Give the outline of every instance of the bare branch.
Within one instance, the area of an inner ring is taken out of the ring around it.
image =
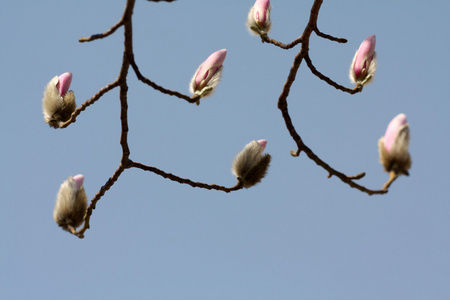
[[[361,92],[363,88],[363,85],[356,85],[355,88],[351,89],[345,87],[335,82],[328,77],[319,72],[314,66],[308,54],[304,56],[304,58],[308,66],[312,73],[322,80],[326,82],[330,85],[340,90],[351,94],[355,94]]]
[[[120,142],[122,153],[120,165],[113,174],[95,195],[86,211],[85,221],[82,228],[77,231],[72,227],[68,228],[71,233],[82,239],[86,230],[90,228],[90,218],[97,203],[119,178],[126,169],[135,168],[154,173],[167,179],[196,188],[222,191],[228,193],[239,190],[244,188],[244,181],[238,177],[236,186],[228,187],[212,184],[197,182],[171,174],[157,168],[132,161],[130,157],[130,151],[128,143],[128,88],[127,79],[130,66],[132,67],[138,79],[161,93],[177,97],[191,103],[199,104],[200,96],[190,97],[176,91],[169,90],[159,85],[142,75],[134,59],[133,44],[132,16],[136,0],[127,0],[123,14],[120,20],[104,33],[96,34],[86,38],[82,37],[79,42],[87,42],[104,38],[112,34],[120,27],[124,26],[124,44],[122,65],[117,79],[101,89],[91,98],[87,100],[73,112],[69,120],[62,124],[59,128],[64,128],[76,121],[77,116],[89,106],[93,104],[106,93],[115,88],[120,86],[120,104],[121,110],[120,117],[121,127]],[[317,26],[318,17],[321,6],[323,0],[315,0],[312,6],[309,20],[300,37],[290,43],[285,44],[268,37],[267,33],[260,34],[262,43],[269,43],[286,50],[302,44],[294,59],[288,75],[278,99],[277,107],[281,112],[286,127],[297,146],[297,150],[290,150],[291,156],[298,157],[302,151],[314,162],[328,172],[328,177],[336,176],[343,182],[353,188],[370,195],[387,193],[389,187],[399,175],[393,172],[389,173],[390,177],[381,190],[372,190],[354,182],[366,176],[364,172],[349,177],[333,168],[315,154],[303,141],[293,124],[288,109],[288,97],[303,59],[313,74],[335,88],[350,94],[354,94],[362,91],[363,85],[359,84],[351,90],[337,83],[317,70],[310,59],[309,52],[309,43],[313,31],[319,37],[340,43],[347,43],[346,39],[336,37],[320,32]],[[146,0],[150,2],[172,2],[175,0]]]
[[[382,189],[387,191],[390,186],[399,176],[399,174],[393,171],[389,172],[389,177],[390,175],[389,179],[384,185]]]
[[[82,228],[75,232],[74,234],[80,238],[84,238],[84,232],[88,229],[90,228],[90,218],[92,214],[92,212],[96,207],[97,202],[98,202],[105,193],[108,189],[109,190],[118,179],[122,173],[125,169],[121,164],[118,169],[114,172],[113,176],[109,178],[107,182],[99,190],[91,201],[90,205],[87,208],[85,219],[85,221]]]
[[[243,183],[239,181],[235,186],[229,188],[213,184],[212,185],[204,183],[198,182],[194,182],[189,179],[182,178],[177,176],[170,173],[167,173],[157,168],[151,166],[147,166],[133,161],[131,166],[137,168],[157,174],[163,177],[182,184],[187,184],[193,187],[201,188],[211,190],[218,190],[223,191],[227,193],[239,190],[243,188]]]
[[[120,21],[111,27],[111,28],[104,32],[99,34],[95,34],[89,37],[81,37],[79,40],[80,43],[93,41],[98,39],[102,39],[114,33],[118,28],[124,24],[124,22],[122,18]]]
[[[273,39],[269,38],[267,34],[268,33],[265,33],[261,35],[260,34],[261,40],[264,44],[264,42],[268,43],[273,44],[285,50],[290,49],[302,42],[302,37],[297,38],[297,39],[292,42],[288,44],[285,44]]]
[[[317,35],[318,36],[323,38],[326,39],[340,43],[347,43],[347,39],[343,38],[340,38],[334,37],[330,35],[320,32],[318,28],[316,27],[315,26],[314,31]]]
[[[190,97],[186,95],[180,93],[176,91],[169,90],[158,85],[142,75],[140,72],[138,67],[133,58],[130,62],[131,65],[136,74],[137,78],[141,81],[155,89],[163,93],[183,99],[190,103],[198,103],[200,99],[199,95],[195,97]]]
[[[91,98],[85,101],[80,107],[76,108],[74,112],[72,114],[69,120],[68,120],[61,125],[60,128],[64,128],[68,127],[71,123],[75,123],[76,121],[76,117],[89,106],[95,103],[102,96],[109,91],[113,89],[119,85],[118,79],[114,81],[101,89]]]
[[[288,105],[287,100],[290,90],[290,88],[295,80],[297,72],[303,59],[305,60],[312,71],[320,78],[326,81],[324,76],[317,71],[312,64],[308,55],[309,47],[309,40],[312,32],[316,28],[317,20],[322,0],[315,0],[311,12],[310,19],[302,35],[302,44],[300,52],[295,57],[287,79],[278,100],[278,107],[280,110],[285,121],[285,124],[291,136],[297,145],[298,147],[297,151],[290,150],[291,155],[298,157],[302,150],[306,155],[318,165],[325,169],[329,174],[328,178],[334,175],[350,186],[370,195],[377,194],[383,194],[387,192],[387,190],[371,190],[352,181],[363,177],[363,175],[359,174],[355,176],[348,176],[332,168],[315,154],[313,152],[302,140],[300,136],[295,129],[288,111]],[[328,78],[330,84],[352,94],[358,92],[362,87],[358,90],[354,91],[338,85]]]

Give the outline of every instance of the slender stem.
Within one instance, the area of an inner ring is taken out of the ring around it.
[[[390,171],[389,174],[389,179],[384,185],[382,189],[387,191],[390,186],[399,176],[399,174],[393,171]]]
[[[297,145],[297,151],[291,151],[292,156],[299,156],[300,152],[302,151],[312,160],[318,165],[323,168],[329,173],[328,177],[335,176],[348,185],[370,195],[377,194],[383,194],[387,192],[387,190],[370,190],[363,186],[358,184],[353,181],[363,177],[362,173],[355,176],[348,176],[334,169],[318,157],[303,141],[295,129],[288,111],[288,106],[287,99],[292,85],[296,78],[296,75],[303,59],[305,60],[312,71],[322,76],[321,79],[326,77],[319,73],[314,67],[308,56],[309,48],[309,42],[311,34],[317,27],[317,22],[318,14],[323,0],[315,0],[311,10],[311,13],[309,21],[302,35],[302,45],[300,50],[295,57],[293,64],[289,72],[288,76],[278,100],[278,107],[281,112],[287,128],[291,136]],[[355,93],[358,91],[355,91],[341,87],[346,91],[351,93]]]
[[[142,163],[132,162],[131,167],[142,169],[142,170],[152,172],[165,178],[183,184],[187,184],[193,187],[201,188],[211,190],[218,190],[223,191],[227,193],[234,191],[239,190],[243,188],[243,184],[239,180],[236,185],[230,188],[214,184],[208,184],[200,182],[195,182],[188,179],[177,176],[170,173],[165,172],[155,167],[143,165]]]
[[[302,43],[302,37],[297,38],[297,39],[290,43],[286,44],[283,43],[268,37],[267,33],[265,33],[260,35],[262,43],[263,42],[264,44],[264,42],[272,44],[286,50],[290,49],[294,47],[300,43]]]
[[[119,86],[119,82],[117,78],[115,81],[109,84],[101,89],[92,97],[84,102],[80,107],[76,108],[74,112],[72,114],[69,120],[68,120],[61,125],[60,128],[64,128],[68,127],[71,123],[75,123],[76,121],[76,117],[89,106],[93,104],[98,100],[106,93],[118,86]]]
[[[119,168],[114,172],[113,176],[108,179],[108,180],[100,189],[96,194],[87,208],[85,219],[84,223],[82,228],[75,232],[74,234],[80,238],[84,238],[84,232],[88,229],[90,228],[90,218],[94,209],[95,209],[97,203],[105,193],[108,189],[109,190],[112,186],[118,179],[124,170],[123,166],[119,166]]]
[[[124,25],[123,17],[122,19],[105,32],[99,34],[95,34],[89,37],[81,37],[79,40],[80,43],[93,41],[98,39],[102,39],[114,33],[120,26]]]
[[[306,54],[304,58],[308,66],[312,73],[322,80],[326,82],[330,85],[340,90],[351,94],[355,94],[358,93],[362,91],[363,85],[361,85],[357,84],[354,89],[350,89],[338,84],[328,77],[319,72],[314,66],[309,56],[309,54]]]
[[[136,74],[137,78],[144,83],[161,92],[162,93],[177,97],[185,100],[190,103],[198,103],[198,102],[200,98],[199,96],[191,97],[188,96],[180,93],[176,91],[172,91],[162,87],[158,85],[142,75],[137,65],[134,60],[134,56],[130,62],[131,65]]]
[[[340,38],[334,37],[330,35],[320,32],[318,28],[316,26],[314,30],[314,31],[317,35],[317,36],[333,41],[340,43],[347,43],[347,39],[343,38]]]

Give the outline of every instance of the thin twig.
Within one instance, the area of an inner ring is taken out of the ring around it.
[[[338,84],[328,77],[319,72],[314,66],[309,56],[309,54],[306,54],[304,58],[308,66],[312,73],[322,80],[326,82],[330,85],[340,90],[351,94],[355,94],[361,92],[363,87],[362,85],[356,85],[355,88],[351,89]]]
[[[140,72],[138,67],[133,58],[130,62],[131,65],[136,74],[137,78],[144,83],[161,92],[162,93],[177,97],[185,100],[190,103],[198,103],[198,102],[200,98],[199,96],[191,97],[188,96],[180,93],[176,91],[169,90],[158,85],[142,75]]]
[[[114,33],[120,26],[124,25],[124,22],[123,17],[122,19],[105,32],[99,34],[95,34],[89,37],[81,37],[79,40],[80,43],[93,41],[98,39],[102,39]]]
[[[177,176],[170,173],[167,173],[155,167],[143,165],[142,163],[132,162],[131,167],[138,168],[147,171],[152,172],[165,178],[183,184],[187,184],[195,188],[201,188],[211,190],[218,190],[223,191],[227,193],[239,190],[243,188],[243,183],[239,181],[236,185],[230,188],[214,184],[212,185],[200,182],[195,182],[188,179]]]
[[[91,201],[90,205],[87,208],[85,219],[84,223],[82,228],[75,232],[74,234],[80,238],[84,238],[84,232],[88,229],[90,228],[90,218],[92,214],[92,212],[96,207],[96,203],[100,200],[107,190],[109,190],[118,179],[122,173],[125,169],[121,164],[118,169],[114,172],[113,176],[109,178],[107,182],[99,190]]]
[[[316,27],[315,26],[314,31],[317,35],[317,36],[333,41],[340,43],[347,43],[347,39],[343,38],[340,38],[334,37],[330,35],[320,32],[320,30]]]
[[[297,38],[297,39],[292,42],[288,44],[285,44],[283,43],[268,37],[267,33],[263,33],[265,34],[260,35],[262,43],[263,42],[264,44],[264,42],[272,44],[277,46],[285,50],[290,49],[294,47],[298,44],[302,42],[302,37]]]
[[[119,84],[118,80],[115,80],[115,81],[109,84],[98,91],[94,96],[87,100],[85,102],[75,109],[70,118],[70,119],[63,123],[59,128],[64,128],[68,127],[71,123],[75,123],[76,121],[76,117],[89,106],[93,104],[106,93],[118,86],[119,86]]]
[[[318,165],[325,169],[329,173],[328,177],[335,176],[348,185],[370,195],[377,194],[383,194],[387,192],[386,190],[371,190],[352,181],[363,177],[361,173],[355,176],[348,176],[334,169],[318,157],[302,140],[300,136],[295,129],[288,111],[288,106],[287,99],[292,85],[295,80],[297,73],[303,59],[306,61],[309,67],[308,61],[314,69],[308,55],[309,47],[309,41],[311,34],[317,26],[317,20],[322,0],[315,0],[311,10],[310,19],[302,35],[302,45],[300,50],[295,57],[287,79],[278,100],[278,105],[277,105],[281,112],[287,128],[291,136],[297,145],[298,147],[297,151],[290,150],[293,156],[299,156],[300,152],[302,151],[312,160]],[[348,89],[348,92],[352,93],[352,90]]]
[[[388,181],[384,184],[382,189],[387,191],[390,186],[399,176],[399,174],[393,171],[390,171],[389,173],[389,177],[390,176]]]

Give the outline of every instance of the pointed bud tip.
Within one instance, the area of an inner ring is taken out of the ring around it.
[[[58,81],[56,85],[57,89],[61,96],[63,96],[66,94],[70,87],[72,79],[72,73],[68,72],[62,74],[58,77]]]
[[[77,186],[77,189],[80,189],[83,184],[84,180],[84,176],[82,174],[78,174],[78,175],[73,176],[73,178]]]
[[[194,75],[193,79],[191,81],[191,92],[194,93],[202,90],[206,86],[208,86],[208,84],[215,75],[218,74],[218,78],[220,79],[220,71],[222,67],[224,61],[226,57],[227,51],[226,49],[221,49],[211,54],[199,67]],[[217,86],[218,80],[213,80],[216,84]]]
[[[401,113],[392,119],[387,128],[384,138],[384,144],[387,151],[390,152],[391,149],[398,135],[400,129],[403,125],[407,123],[407,118],[405,114]]]
[[[267,144],[267,140],[266,139],[262,139],[257,141],[262,148],[264,150]]]

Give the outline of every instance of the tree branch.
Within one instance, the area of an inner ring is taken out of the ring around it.
[[[72,232],[75,235],[80,238],[84,238],[84,232],[88,229],[90,228],[90,218],[94,209],[95,209],[97,203],[105,193],[108,189],[109,190],[118,179],[122,173],[125,169],[121,164],[118,169],[114,172],[113,176],[109,178],[107,182],[100,189],[91,201],[90,205],[87,208],[86,214],[84,222],[83,227],[74,233]]]
[[[340,43],[347,43],[347,39],[343,38],[340,38],[334,37],[330,35],[320,32],[316,25],[316,27],[315,26],[314,31],[317,35],[318,36],[323,38],[326,39]]]
[[[123,17],[122,19],[105,32],[99,34],[95,34],[89,37],[81,37],[79,40],[80,43],[93,41],[98,39],[102,39],[114,33],[120,26],[124,25],[124,22]]]
[[[298,44],[302,42],[302,37],[297,38],[297,39],[292,42],[288,44],[285,44],[273,39],[269,37],[268,37],[267,33],[263,33],[265,34],[260,35],[262,43],[263,42],[264,44],[264,42],[272,44],[286,50],[294,47]]]
[[[163,87],[158,85],[142,75],[140,72],[138,67],[134,60],[134,57],[130,62],[131,65],[136,74],[137,78],[144,83],[161,92],[162,93],[177,97],[185,100],[190,103],[198,103],[200,99],[199,95],[195,97],[190,97],[186,95],[180,93],[176,91],[172,91],[164,88]]]
[[[243,188],[243,183],[239,181],[235,186],[228,188],[220,185],[212,184],[212,185],[200,182],[194,182],[189,179],[182,178],[178,176],[174,175],[170,173],[167,173],[157,168],[151,166],[147,166],[136,162],[132,162],[131,167],[138,168],[147,171],[152,172],[165,178],[183,184],[187,184],[195,188],[201,188],[211,190],[218,190],[223,191],[227,193],[239,190]]]
[[[74,112],[72,114],[69,120],[68,120],[61,125],[60,128],[64,128],[68,127],[71,123],[75,123],[76,121],[76,117],[89,106],[93,104],[106,93],[118,86],[119,86],[119,81],[116,79],[115,81],[109,84],[101,89],[92,97],[84,102],[80,107],[76,108]]]
[[[340,90],[351,94],[355,94],[361,92],[363,88],[363,86],[358,84],[352,89],[347,88],[335,82],[328,77],[319,72],[314,66],[309,56],[309,54],[306,54],[304,58],[308,66],[312,73],[318,77],[320,79],[326,82],[330,85]]]

